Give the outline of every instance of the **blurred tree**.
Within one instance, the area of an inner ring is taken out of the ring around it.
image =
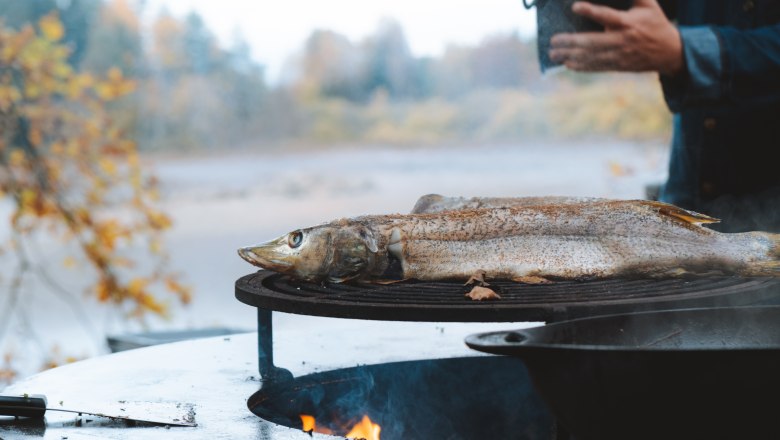
[[[112,0],[105,3],[97,12],[99,19],[95,21],[90,29],[83,61],[80,67],[90,72],[102,74],[115,67],[120,69],[126,75],[135,77],[144,72],[144,63],[139,18],[137,12],[128,0]]]
[[[525,88],[529,90],[541,90],[541,76],[536,59],[534,43],[521,41],[516,33],[505,35],[495,35],[487,38],[475,47],[449,46],[443,56],[433,61],[431,69],[436,93],[452,98],[462,96],[477,90],[492,89]]]
[[[401,25],[396,21],[387,19],[381,22],[375,34],[364,41],[361,48],[365,54],[365,60],[363,77],[366,82],[366,90],[371,93],[378,89],[385,89],[392,98],[407,97],[413,97],[420,94],[420,86],[416,72],[415,60],[411,53]]]
[[[295,81],[300,98],[311,101],[323,97],[336,97],[359,103],[368,103],[379,90],[385,90],[391,99],[412,99],[427,96],[431,89],[430,73],[431,59],[416,59],[411,53],[402,28],[399,23],[393,20],[382,20],[374,34],[369,36],[358,45],[354,45],[345,36],[329,30],[315,30],[306,41],[300,63],[300,71]]]
[[[166,215],[154,207],[156,180],[143,173],[134,141],[126,137],[107,112],[107,104],[118,100],[135,90],[135,82],[125,77],[119,69],[112,68],[106,77],[77,72],[68,63],[69,49],[62,42],[66,32],[55,12],[39,19],[36,28],[28,24],[16,32],[0,25],[0,194],[13,203],[13,213],[10,220],[11,242],[3,245],[4,250],[17,257],[17,268],[4,267],[4,279],[9,280],[8,301],[0,321],[0,338],[8,323],[25,277],[34,274],[54,289],[62,289],[48,274],[47,268],[36,263],[31,244],[39,236],[46,233],[75,242],[83,257],[95,271],[96,277],[92,291],[100,301],[109,301],[119,305],[131,304],[134,315],[141,316],[147,312],[165,315],[167,308],[155,292],[158,287],[168,290],[183,302],[189,301],[189,290],[165,270],[166,257],[161,245],[161,233],[172,224]],[[151,255],[158,257],[150,273],[140,276],[122,250],[137,240],[145,240]]]
[[[468,67],[473,88],[506,88],[531,87],[541,76],[537,62],[533,61],[535,57],[534,53],[535,47],[520,40],[516,32],[508,35],[495,35],[486,39],[480,44],[471,50]]]
[[[228,62],[222,62],[218,65],[224,70],[220,75],[222,82],[227,88],[225,100],[230,103],[233,124],[230,128],[231,138],[229,142],[233,145],[260,137],[269,129],[267,123],[262,123],[264,115],[272,114],[276,109],[267,106],[267,87],[265,83],[264,68],[252,59],[250,47],[242,35],[236,34],[233,39],[232,47],[228,50],[225,58]]]
[[[101,5],[101,0],[0,0],[0,15],[3,19],[5,26],[18,30],[29,24],[34,24],[42,17],[56,10],[65,29],[62,43],[70,47],[68,58],[71,64],[78,65],[84,55],[87,45],[91,26],[94,22]]]
[[[464,95],[472,91],[473,83],[472,73],[470,68],[471,48],[449,45],[441,57],[436,59],[431,62],[430,70],[432,79],[433,91],[435,95],[442,96],[450,99]]]
[[[359,77],[361,60],[362,55],[345,36],[332,31],[322,30],[315,30],[306,41],[303,52],[301,77],[298,86],[302,99],[315,99],[319,96],[334,97],[339,97],[355,101],[363,101],[367,96]]]
[[[221,62],[220,58],[220,54],[213,36],[206,26],[201,16],[195,12],[191,12],[184,18],[184,26],[182,32],[182,47],[187,59],[187,72],[200,75],[208,74],[213,69],[215,65]]]
[[[184,26],[168,12],[163,10],[152,23],[150,52],[148,54],[152,68],[159,72],[164,72],[167,79],[171,79],[166,76],[175,76],[186,70],[187,63],[183,37],[184,33]]]
[[[206,26],[201,16],[194,12],[189,13],[182,22],[171,15],[165,9],[152,23],[152,41],[150,57],[158,73],[163,72],[168,80],[186,74],[205,75],[211,72],[216,66],[225,62],[224,53],[218,47],[214,37]]]
[[[141,83],[139,97],[141,104],[138,113],[145,116],[138,124],[137,136],[144,148],[189,149],[230,147],[258,136],[258,130],[266,125],[263,116],[266,88],[263,69],[251,59],[251,54],[245,41],[238,36],[231,50],[222,49],[199,15],[190,12],[182,22],[163,11],[152,24],[152,42],[148,64],[148,74]]]

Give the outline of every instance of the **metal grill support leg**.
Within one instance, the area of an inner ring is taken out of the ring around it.
[[[263,379],[267,378],[271,373],[274,367],[273,362],[273,340],[272,317],[272,311],[267,309],[258,308],[258,359],[259,373]]]
[[[275,366],[273,356],[273,331],[272,312],[271,310],[258,307],[258,367],[262,382],[270,382],[288,380],[293,378],[292,374],[287,370]]]

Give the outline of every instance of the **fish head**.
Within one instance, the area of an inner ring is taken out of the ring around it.
[[[342,221],[338,223],[334,223],[296,230],[268,242],[239,249],[238,253],[243,259],[252,264],[273,271],[290,275],[308,281],[321,281],[326,279],[333,282],[341,282],[358,277],[373,264],[378,251],[376,241],[370,230],[362,225]]]

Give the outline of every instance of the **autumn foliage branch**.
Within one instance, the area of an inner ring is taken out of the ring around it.
[[[83,258],[95,270],[96,278],[90,290],[100,301],[132,306],[133,315],[141,316],[148,312],[165,316],[167,300],[160,298],[160,292],[166,291],[184,304],[190,300],[189,289],[166,269],[167,256],[161,243],[162,233],[172,225],[169,217],[155,206],[158,197],[156,179],[145,174],[135,144],[111,118],[111,106],[134,91],[136,83],[114,67],[103,77],[77,72],[68,62],[69,48],[61,43],[65,30],[55,13],[44,17],[34,26],[15,31],[0,25],[0,197],[12,200],[13,212],[9,222],[13,239],[3,247],[17,252],[21,268],[30,268],[24,241],[35,235],[50,234],[61,240],[75,242]],[[122,251],[141,242],[146,248],[155,263],[140,276],[132,275],[140,268]],[[75,264],[76,258],[68,256],[66,264]]]

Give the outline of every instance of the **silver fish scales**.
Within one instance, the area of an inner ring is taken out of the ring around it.
[[[701,225],[718,220],[663,203],[637,200],[554,198],[515,198],[495,199],[476,208],[459,206],[456,202],[446,209],[414,208],[419,213],[355,217],[299,230],[263,244],[239,249],[239,255],[252,264],[307,280],[339,282],[353,279],[370,280],[393,278],[426,280],[467,279],[478,271],[484,271],[487,278],[520,279],[528,277],[575,279],[625,276],[640,277],[665,277],[693,273],[707,274],[714,271],[749,276],[780,276],[780,235],[761,232],[731,234],[719,233]],[[460,199],[470,203],[477,199]]]

